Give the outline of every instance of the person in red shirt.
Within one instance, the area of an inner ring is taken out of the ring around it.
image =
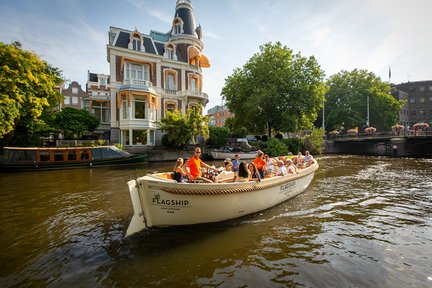
[[[183,166],[185,168],[189,168],[189,181],[193,181],[197,180],[203,182],[209,182],[207,183],[214,182],[209,179],[202,177],[201,167],[205,167],[205,168],[213,170],[218,173],[217,169],[214,168],[204,163],[200,158],[201,153],[201,149],[197,146],[194,151],[194,155],[191,157],[189,159]]]
[[[257,157],[253,162],[258,170],[258,171],[260,174],[261,178],[264,178],[266,167],[266,162],[264,159],[264,153],[261,151],[259,151]]]

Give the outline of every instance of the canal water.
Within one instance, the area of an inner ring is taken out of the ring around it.
[[[172,163],[122,168],[107,168],[0,174],[0,287],[432,287],[432,159],[343,156],[324,156],[319,158],[320,167],[308,189],[302,194],[266,211],[223,223],[145,231],[128,238],[124,237],[132,212],[126,182],[148,172],[169,170]]]

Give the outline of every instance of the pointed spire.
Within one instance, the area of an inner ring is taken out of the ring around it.
[[[191,0],[177,0],[176,5],[175,18],[180,18],[183,22],[183,30],[182,34],[185,34],[193,36],[197,38],[198,38],[198,36],[196,32],[196,27],[195,22],[194,13]]]

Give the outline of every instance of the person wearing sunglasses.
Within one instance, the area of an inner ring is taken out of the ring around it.
[[[188,159],[188,161],[184,164],[183,168],[189,168],[189,180],[192,182],[206,182],[210,183],[213,182],[213,181],[202,176],[201,166],[202,167],[218,172],[218,170],[210,166],[205,163],[200,159],[201,153],[201,149],[197,146],[194,151],[194,155]]]

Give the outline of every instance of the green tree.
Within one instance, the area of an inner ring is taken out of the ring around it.
[[[305,136],[304,141],[304,149],[310,151],[310,153],[315,154],[322,154],[324,142],[325,130],[321,128],[315,128],[313,129],[312,129],[311,133]]]
[[[209,120],[208,117],[202,116],[201,109],[197,108],[192,109],[188,109],[186,114],[182,114],[180,110],[172,111],[174,112],[167,111],[166,117],[161,119],[160,124],[161,129],[167,133],[167,142],[171,143],[175,143],[176,147],[183,147],[188,144],[189,140],[195,143],[195,137],[199,135],[203,136],[204,139],[208,139],[209,135],[209,131],[208,124]]]
[[[278,41],[276,44],[268,43],[260,47],[260,53],[255,54],[242,68],[236,68],[231,76],[225,78],[225,85],[222,90],[222,94],[231,112],[236,113],[233,122],[233,127],[246,127],[250,133],[266,133],[269,137],[272,130],[284,132],[290,132],[312,127],[313,122],[322,106],[323,97],[326,92],[326,86],[323,82],[324,73],[313,56],[308,58],[302,57],[300,53],[296,54]]]
[[[338,129],[342,127],[346,129],[366,127],[367,114],[367,102],[369,97],[369,125],[381,130],[389,131],[398,121],[399,111],[405,102],[395,99],[390,93],[391,89],[389,85],[383,81],[373,73],[366,70],[356,70],[350,71],[342,71],[330,77],[328,81],[329,90],[325,97],[325,119],[326,129],[330,131]]]
[[[209,129],[209,137],[207,141],[206,142],[207,145],[212,146],[222,146],[226,144],[230,131],[228,128],[224,127],[218,127],[210,126]]]
[[[46,121],[62,99],[59,88],[64,81],[61,74],[61,71],[42,60],[36,55],[28,51],[22,49],[20,43],[6,44],[0,41],[0,124],[0,139],[4,138],[5,142],[11,144],[19,142],[13,139],[26,138],[28,139],[50,129]]]
[[[269,155],[271,157],[275,157],[287,154],[288,150],[287,146],[280,140],[276,138],[271,138],[263,145],[262,149],[264,153]]]
[[[93,131],[98,127],[100,123],[99,119],[89,112],[85,110],[81,109],[69,108],[64,108],[60,113],[58,113],[56,120],[57,127],[62,130],[67,138],[72,138],[75,136],[81,138],[84,132],[89,131],[89,132]]]

